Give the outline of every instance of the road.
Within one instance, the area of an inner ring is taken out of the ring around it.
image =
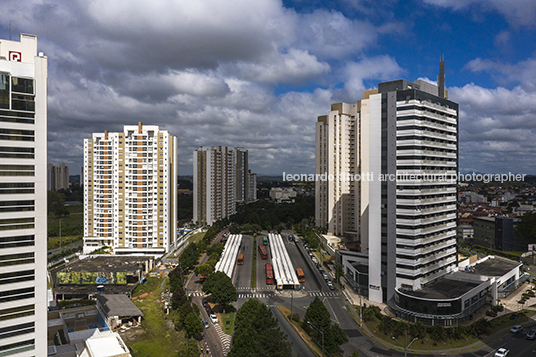
[[[209,328],[205,330],[205,340],[209,349],[210,356],[223,356],[223,350],[219,336],[214,325],[210,321],[201,301],[204,295],[202,292],[202,284],[199,280],[199,276],[192,272],[192,273],[186,284],[186,293],[192,296],[192,300],[200,309],[202,321],[203,320],[209,321]],[[220,232],[210,246],[219,242],[220,242],[223,232]],[[205,254],[201,259],[199,265],[206,263],[209,257]]]
[[[250,236],[243,236],[241,246],[239,250],[239,254],[244,254],[244,265],[235,265],[234,278],[233,283],[238,290],[251,287],[251,281],[252,259],[253,243],[254,239]]]
[[[361,333],[347,308],[348,304],[344,296],[335,291],[330,290],[317,268],[304,249],[301,242],[291,242],[284,240],[290,258],[295,268],[299,267],[303,269],[306,279],[301,291],[291,294],[287,291],[282,293],[276,291],[274,285],[266,286],[264,268],[265,264],[271,261],[271,250],[267,248],[269,260],[262,260],[256,248],[254,252],[257,256],[256,263],[257,287],[251,289],[251,270],[253,247],[262,244],[262,235],[254,239],[248,236],[244,236],[240,250],[244,255],[244,265],[236,267],[233,279],[234,283],[237,288],[238,300],[234,305],[238,310],[247,300],[254,298],[267,305],[278,320],[281,330],[288,336],[288,340],[292,343],[292,356],[315,356],[276,307],[280,305],[289,309],[303,317],[308,306],[317,297],[322,300],[329,312],[332,322],[340,326],[348,334],[349,341],[340,347],[343,356],[349,356],[353,351],[358,350],[361,356],[370,357],[389,356],[393,357],[404,356],[405,353],[386,348],[376,343]],[[510,350],[510,356],[536,356],[536,341],[526,340],[525,333],[515,335],[509,334],[494,340],[488,345],[477,351],[451,356],[456,357],[492,357],[497,348],[504,347]],[[219,356],[222,350],[219,337],[212,325],[206,332],[206,338],[213,356]],[[189,291],[201,291],[201,286],[196,279],[191,279],[188,285]],[[202,293],[193,298],[200,302]],[[208,318],[205,311],[201,308],[204,319]],[[434,355],[441,356],[447,356],[439,351]],[[407,356],[417,356],[409,352]]]

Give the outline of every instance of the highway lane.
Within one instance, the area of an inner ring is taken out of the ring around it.
[[[322,291],[322,284],[319,279],[323,280],[321,276],[319,275],[318,270],[314,265],[309,257],[303,248],[298,246],[302,244],[301,242],[297,243],[291,243],[286,240],[285,245],[289,254],[289,256],[295,268],[300,268],[304,271],[305,279],[305,283],[302,284],[302,288],[308,291]]]
[[[277,307],[271,307],[271,310],[274,316],[278,319],[281,330],[284,333],[288,336],[288,340],[292,343],[292,356],[298,356],[302,357],[311,356],[315,356],[311,350],[299,335],[295,331],[294,329],[279,310]]]
[[[257,290],[267,290],[269,285],[266,285],[265,270],[265,264],[270,263],[271,265],[271,258],[272,258],[269,246],[265,246],[268,256],[268,260],[263,260],[259,252],[257,247],[256,252],[257,256],[256,259],[257,263],[256,270],[256,284]],[[256,238],[256,247],[263,244],[263,239],[264,235],[261,235]]]
[[[237,263],[234,271],[233,282],[236,287],[251,287],[251,279],[252,257],[253,237],[249,236],[243,236],[241,246],[239,250],[238,254],[244,254],[244,265],[238,265]]]

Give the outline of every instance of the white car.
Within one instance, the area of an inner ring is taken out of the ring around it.
[[[510,351],[504,348],[499,348],[495,354],[494,357],[504,357],[508,356],[509,352]]]
[[[214,314],[210,314],[209,316],[213,324],[217,324],[218,323],[218,319],[216,315]]]
[[[511,328],[510,332],[515,334],[522,331],[522,329],[523,329],[521,325],[517,325],[512,328]]]

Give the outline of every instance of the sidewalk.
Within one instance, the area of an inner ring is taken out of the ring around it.
[[[466,346],[457,348],[440,350],[418,350],[409,348],[407,353],[418,354],[440,354],[453,355],[479,351],[480,350],[484,351],[486,355],[496,350],[489,346],[488,343],[510,332],[511,325],[498,331],[483,339]],[[502,299],[501,301],[505,307],[504,311],[499,313],[497,317],[507,314],[525,309],[535,311],[526,323],[521,323],[522,327],[536,323],[536,307],[530,307],[536,303],[536,297],[530,299],[523,305],[516,302],[521,299],[521,295],[527,290],[530,285],[525,283],[518,288],[515,292],[506,298]],[[340,282],[345,288],[341,291],[347,298],[349,303],[351,303],[350,307],[357,318],[356,324],[359,326],[359,313],[354,306],[362,304],[368,306],[374,305],[379,307],[382,312],[386,315],[394,317],[385,304],[381,303],[371,302],[358,294],[348,284],[343,277]],[[399,351],[403,351],[402,346],[395,345],[377,337],[365,325],[359,328],[367,337],[381,346],[387,348]],[[471,323],[482,317],[491,320],[495,318],[484,315],[486,310],[483,308],[478,311],[473,320],[467,322]]]

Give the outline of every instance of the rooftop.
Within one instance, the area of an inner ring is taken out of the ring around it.
[[[153,257],[129,256],[101,256],[91,257],[74,261],[70,264],[66,266],[61,267],[56,271],[69,272],[115,272],[136,273],[141,267],[143,271],[149,270],[152,265],[150,261],[155,259]]]
[[[399,290],[404,294],[420,298],[433,299],[453,299],[461,296],[481,284],[483,282],[472,282],[456,280],[450,278],[447,276],[440,278],[427,286],[415,291],[411,291]]]
[[[108,294],[106,295],[97,295],[96,297],[98,302],[107,316],[143,316],[143,314],[139,308],[124,294],[116,294],[112,295]]]
[[[522,265],[522,263],[499,257],[495,256],[490,258],[480,263],[475,265],[472,273],[485,276],[500,277],[506,274],[517,267]]]

